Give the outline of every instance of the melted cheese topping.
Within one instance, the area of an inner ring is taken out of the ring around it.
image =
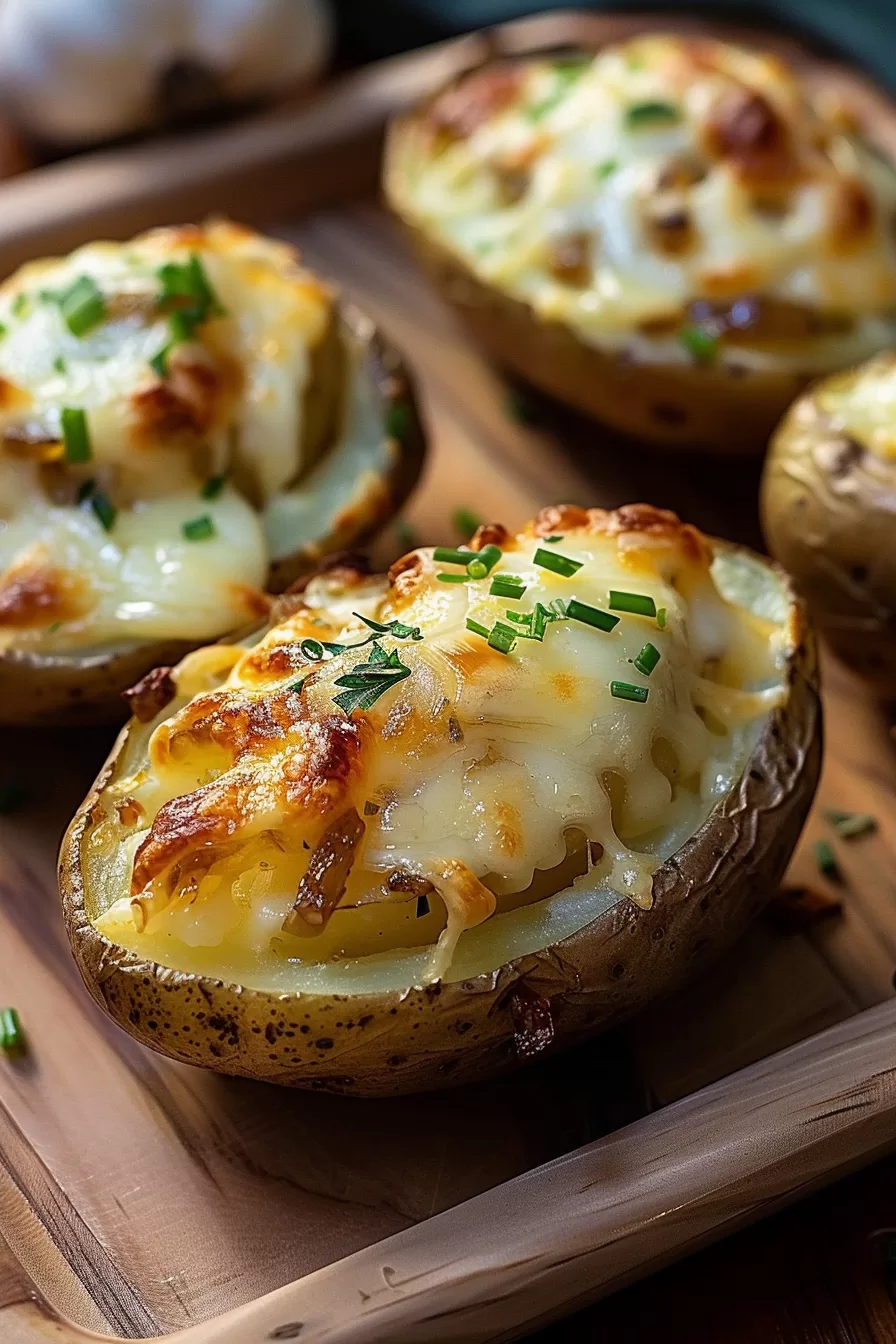
[[[857,441],[868,451],[885,460],[896,461],[896,355],[886,351],[857,369],[827,381],[816,390],[815,396],[819,405],[835,422],[836,430]]]
[[[386,178],[398,212],[454,252],[484,282],[528,303],[540,318],[568,323],[585,341],[636,348],[641,358],[679,361],[706,356],[706,340],[696,352],[686,329],[696,322],[707,337],[736,345],[740,363],[829,368],[863,357],[892,340],[896,281],[893,223],[896,183],[893,170],[831,115],[811,106],[792,74],[776,59],[716,42],[645,37],[602,52],[590,63],[532,61],[485,66],[446,91],[425,112],[396,128]]]
[[[304,403],[314,356],[332,329],[333,297],[299,262],[293,250],[231,224],[158,230],[125,244],[93,243],[61,259],[25,265],[0,291],[0,644],[55,650],[161,637],[207,639],[258,618],[271,549],[265,521],[306,468],[309,446]],[[173,318],[195,303],[195,295],[166,296],[163,267],[195,265],[196,258],[213,297],[184,339],[172,339]],[[102,295],[102,315],[83,330],[70,330],[65,299],[77,282]],[[84,410],[91,460],[70,462],[62,426],[63,408]],[[211,499],[203,496],[203,486],[218,476],[228,481]],[[338,376],[320,395],[340,396]],[[159,370],[151,362],[167,346],[165,365]],[[202,519],[196,539],[183,525]]]
[[[314,974],[406,958],[408,982],[469,974],[463,946],[473,933],[539,912],[525,937],[551,943],[623,896],[649,906],[653,873],[735,784],[762,719],[783,697],[787,605],[765,566],[754,565],[756,592],[741,606],[703,537],[671,515],[638,505],[614,514],[567,508],[514,538],[504,536],[496,575],[517,575],[527,588],[520,600],[490,594],[492,578],[445,585],[431,551],[414,552],[385,580],[340,573],[313,581],[299,605],[249,649],[221,645],[190,656],[176,672],[177,699],[145,730],[124,777],[104,793],[105,818],[90,835],[88,862],[124,895],[95,921],[110,939],[166,964],[254,983],[311,985]],[[542,640],[520,638],[507,654],[470,629],[572,598],[606,612],[612,588],[650,597],[663,617],[623,614],[609,633],[569,617],[548,623]],[[340,707],[335,697],[369,685],[373,650],[394,669],[365,708]],[[565,556],[581,567],[569,579],[535,563],[538,548]],[[643,704],[613,696],[616,680],[647,690]],[[649,676],[634,663],[647,642],[661,655]],[[314,663],[308,639],[345,646]],[[363,618],[401,626],[372,640]],[[348,855],[348,867],[326,892],[326,872]],[[494,948],[495,966],[508,958],[505,946]]]

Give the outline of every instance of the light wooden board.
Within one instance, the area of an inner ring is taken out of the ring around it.
[[[286,1296],[234,1317],[230,1332],[185,1336],[253,1344],[286,1320],[307,1321],[301,1340],[496,1339],[639,1273],[869,1155],[896,1137],[891,1077],[896,1018],[890,999],[896,954],[896,764],[884,714],[845,671],[826,664],[827,755],[819,805],[872,811],[882,820],[879,834],[839,849],[848,879],[843,919],[789,936],[759,925],[711,975],[614,1037],[489,1086],[427,1098],[372,1102],[298,1093],[207,1075],[153,1056],[105,1021],[78,981],[59,918],[53,869],[58,838],[109,745],[103,733],[3,732],[0,779],[22,781],[30,802],[0,823],[0,999],[19,1006],[33,1047],[23,1064],[0,1061],[0,1300],[0,1339],[34,1339],[43,1315],[13,1305],[34,1288],[79,1326],[133,1339],[188,1329],[310,1274]],[[611,505],[642,498],[670,506],[708,530],[756,544],[756,466],[727,464],[717,477],[705,465],[632,453],[591,425],[532,398],[537,425],[519,425],[508,413],[507,390],[419,279],[390,223],[370,200],[333,201],[372,186],[381,118],[446,73],[483,54],[481,38],[386,64],[304,110],[288,110],[253,126],[187,142],[165,161],[157,147],[96,157],[0,188],[0,265],[101,232],[119,233],[220,204],[275,224],[408,350],[420,381],[434,449],[408,518],[426,541],[450,540],[452,510],[459,504],[513,526],[543,503],[562,500]],[[608,21],[553,18],[503,28],[491,43],[518,50],[585,32],[604,37]],[[817,807],[793,866],[794,880],[818,883],[810,846],[824,826]],[[702,1089],[828,1027],[835,1032],[700,1095]],[[881,112],[882,139],[894,124],[881,99],[859,82],[856,95]],[[394,530],[376,548],[384,561],[400,550]],[[314,204],[314,213],[284,226],[284,212]],[[481,1200],[437,1221],[424,1221],[476,1195]],[[377,1310],[357,1315],[362,1293],[371,1293]],[[573,1151],[604,1134],[613,1136],[580,1155]],[[552,1260],[564,1218],[572,1230]],[[524,1176],[550,1158],[561,1165]]]

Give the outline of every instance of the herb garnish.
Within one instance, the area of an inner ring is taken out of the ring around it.
[[[410,411],[406,402],[395,401],[388,407],[385,418],[385,426],[387,434],[401,443],[405,440],[410,424]]]
[[[25,1049],[25,1038],[17,1010],[11,1007],[0,1009],[0,1049],[7,1054],[22,1054]]]
[[[697,325],[689,325],[681,328],[678,334],[678,340],[690,353],[699,364],[710,364],[716,359],[719,348],[719,340],[718,336]]]
[[[612,680],[610,684],[610,692],[612,697],[639,703],[643,703],[647,701],[649,693],[649,688],[637,686],[624,681]]]
[[[489,591],[490,595],[518,600],[524,595],[527,586],[518,576],[510,574],[499,574],[492,578]]]
[[[610,159],[604,161],[596,166],[594,170],[594,176],[597,181],[604,181],[616,171],[619,165],[617,160]]]
[[[102,293],[92,277],[86,274],[79,277],[67,290],[57,293],[52,296],[59,305],[62,317],[71,333],[77,337],[81,338],[106,318],[106,304]]]
[[[470,576],[466,573],[456,573],[438,572],[435,577],[440,582],[451,584],[463,584],[469,581]]]
[[[832,882],[840,883],[844,880],[831,845],[827,840],[821,839],[815,843],[815,856],[818,867],[822,874]]]
[[[652,617],[656,617],[657,613],[655,602],[653,598],[647,595],[630,593],[624,591],[610,590],[608,604],[611,610],[615,610]]]
[[[200,491],[201,497],[206,500],[214,500],[220,495],[226,483],[227,478],[225,474],[220,474],[209,477],[203,484]]]
[[[194,327],[205,321],[210,317],[223,315],[225,311],[207,277],[200,257],[194,251],[186,263],[170,262],[161,266],[156,273],[162,285],[161,301],[177,304],[176,311]]]
[[[64,448],[64,460],[70,464],[82,464],[91,460],[92,451],[86,415],[83,409],[66,407],[61,410],[60,419]]]
[[[394,649],[387,654],[374,640],[367,663],[357,663],[352,670],[336,680],[335,685],[346,688],[342,693],[334,697],[334,701],[346,714],[350,714],[356,709],[367,710],[387,691],[412,674],[411,669],[401,662],[398,651]]]
[[[634,104],[627,108],[624,114],[624,124],[627,129],[632,130],[658,126],[667,126],[677,124],[681,119],[681,110],[673,104],[659,100],[650,100]]]
[[[408,639],[419,642],[424,638],[419,627],[408,625],[398,620],[394,620],[384,623],[368,618],[357,612],[351,614],[360,620],[378,636],[389,634],[400,639]],[[362,647],[358,645],[350,647]]]
[[[842,839],[850,839],[875,832],[878,827],[877,819],[872,815],[865,813],[853,813],[834,810],[825,810],[824,817]]]
[[[465,540],[469,540],[482,524],[482,520],[470,510],[464,507],[459,507],[452,513],[452,523],[454,528]]]
[[[14,316],[19,317],[23,317],[29,305],[29,298],[28,294],[24,292],[19,292],[15,297],[11,305],[11,310]]]
[[[509,654],[516,642],[517,634],[511,627],[497,620],[488,635],[488,646],[504,654]]]
[[[104,492],[94,489],[88,497],[90,501],[91,509],[105,531],[111,532],[117,517],[117,510]]]
[[[487,627],[472,618],[468,617],[465,622],[466,628],[472,632],[478,634],[487,640],[490,633]]]
[[[570,577],[582,568],[582,562],[578,562],[555,552],[549,552],[540,547],[534,552],[533,563],[543,568],[547,569],[564,577]]]
[[[664,607],[658,609],[656,617],[658,628],[663,629],[666,627],[667,609]]]
[[[661,654],[652,643],[646,642],[634,660],[634,667],[645,676],[650,676],[661,658]]]
[[[67,366],[64,357],[61,355],[57,355],[53,360],[52,366],[54,371],[60,375],[65,374]]]
[[[476,558],[477,553],[470,550],[445,547],[435,547],[432,558],[439,563],[457,564],[466,567],[470,560]]]
[[[467,572],[472,579],[477,580],[487,577],[502,557],[502,549],[492,544],[488,544],[479,552],[474,554],[467,564]]]
[[[181,532],[188,541],[195,542],[213,538],[216,534],[216,527],[210,514],[204,514],[183,523]]]
[[[602,610],[579,601],[574,598],[567,603],[567,614],[569,618],[603,631],[608,632],[612,631],[619,622],[620,618]]]

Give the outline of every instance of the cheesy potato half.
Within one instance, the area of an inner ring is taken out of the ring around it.
[[[469,551],[414,551],[382,578],[339,569],[312,581],[256,643],[198,650],[152,688],[140,755],[103,797],[106,820],[93,831],[86,859],[119,895],[94,920],[105,939],[164,965],[267,989],[354,992],[468,978],[576,932],[620,900],[650,909],[655,872],[696,830],[737,781],[762,724],[786,698],[786,666],[793,635],[782,594],[757,566],[751,580],[767,586],[751,609],[739,604],[730,590],[730,569],[700,534],[668,513],[638,505],[615,512],[551,509],[515,537],[496,527],[481,530]]]
[[[730,398],[743,395],[738,379],[755,401],[773,397],[777,414],[812,373],[843,367],[889,344],[896,333],[896,174],[843,117],[818,105],[778,58],[705,39],[647,35],[588,57],[492,63],[462,77],[393,129],[386,169],[386,191],[446,287],[499,357],[554,392],[645,436],[707,445],[714,427],[689,405],[698,371],[707,389],[727,380]],[[645,415],[589,388],[610,376],[582,351],[599,351],[617,364],[615,375],[651,399]],[[554,334],[529,358],[520,337],[523,315]],[[716,438],[738,435],[737,416],[716,413]],[[653,371],[637,387],[631,364]]]
[[[373,521],[390,501],[385,479],[398,449],[384,420],[386,405],[369,364],[370,331],[348,330],[330,288],[302,267],[294,250],[229,222],[149,232],[126,243],[92,243],[64,258],[27,264],[0,288],[0,656],[47,658],[169,641],[205,642],[266,615],[265,585],[294,578],[289,566],[299,552]]]

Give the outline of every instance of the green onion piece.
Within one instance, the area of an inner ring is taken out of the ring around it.
[[[491,595],[519,600],[524,594],[527,586],[521,579],[514,575],[506,575],[500,574],[493,577],[489,591]]]
[[[25,1049],[25,1038],[17,1010],[11,1007],[0,1009],[0,1049],[7,1054],[22,1054]]]
[[[77,337],[81,337],[105,319],[106,313],[105,300],[95,281],[89,275],[81,275],[68,289],[57,296],[62,316],[70,332]]]
[[[29,305],[29,297],[25,292],[20,292],[13,300],[11,306],[11,310],[14,316],[19,317],[23,317]]]
[[[487,577],[501,558],[502,552],[496,545],[487,545],[467,563],[467,572],[472,579],[481,579]]]
[[[472,559],[476,558],[476,554],[468,549],[464,550],[447,547],[435,547],[432,558],[438,563],[457,564],[466,567]]]
[[[545,543],[555,543],[559,541],[563,540],[563,534],[554,534],[543,539]]]
[[[609,594],[608,604],[611,610],[623,611],[629,613],[653,617],[657,615],[654,599],[647,595],[611,590]]]
[[[634,702],[642,703],[647,701],[649,693],[649,688],[634,685],[628,682],[615,680],[610,682],[610,692],[612,697]]]
[[[815,856],[818,867],[822,874],[832,882],[841,883],[843,878],[833,850],[828,840],[821,839],[815,843]]]
[[[24,803],[26,796],[24,788],[17,781],[4,784],[0,784],[0,814],[7,814],[15,810]]]
[[[174,346],[174,342],[168,342],[154,355],[150,358],[149,362],[150,366],[159,378],[163,380],[167,378],[168,374],[168,361],[170,353]]]
[[[878,827],[877,820],[873,815],[865,813],[853,813],[830,810],[826,810],[824,814],[826,819],[840,837],[846,839],[855,838],[865,834],[874,833]]]
[[[474,633],[478,634],[488,640],[490,632],[487,627],[478,622],[473,619],[468,617],[465,623],[467,629]]]
[[[540,547],[534,553],[533,562],[540,567],[544,568],[564,577],[572,577],[582,566],[582,562],[575,561],[570,558],[554,552],[549,552]]]
[[[201,497],[206,500],[213,500],[219,497],[226,483],[226,475],[220,474],[209,477],[203,484],[200,491]]]
[[[454,528],[465,540],[469,540],[482,524],[482,519],[470,510],[464,507],[459,507],[452,513],[452,524]]]
[[[547,625],[557,619],[553,611],[540,602],[537,602],[534,615],[534,619],[532,631],[532,637],[540,641],[544,639]]]
[[[56,633],[62,626],[63,622],[58,620],[51,623],[47,628],[46,633],[51,634]]]
[[[92,451],[86,415],[82,408],[62,408],[60,417],[64,446],[64,460],[70,464],[82,464],[91,460]]]
[[[663,607],[657,611],[657,615],[656,617],[658,628],[665,629],[667,616],[667,609]]]
[[[642,648],[634,660],[634,667],[645,676],[650,676],[661,658],[661,654],[652,643],[648,642]]]
[[[619,622],[620,618],[572,598],[567,604],[566,613],[569,618],[605,632],[611,632]]]
[[[210,515],[205,514],[183,523],[182,528],[182,533],[187,540],[194,542],[209,539],[217,535],[213,519]]]
[[[319,661],[323,660],[325,651],[322,643],[317,640],[308,638],[302,640],[300,644],[300,650],[303,657],[310,661]]]
[[[716,359],[719,348],[719,337],[697,325],[689,325],[681,328],[678,334],[678,340],[690,353],[699,364],[710,364]]]
[[[673,104],[659,100],[648,100],[640,103],[633,104],[627,108],[624,114],[624,125],[628,130],[643,129],[649,127],[675,125],[681,120],[681,110]]]
[[[52,366],[55,372],[61,375],[65,373],[67,367],[65,359],[62,355],[58,355],[54,358]]]
[[[117,517],[117,510],[103,491],[94,490],[89,497],[92,510],[103,528],[107,532],[111,532]]]
[[[449,584],[463,584],[468,582],[471,576],[467,573],[457,573],[437,572],[436,579],[441,582]]]
[[[567,618],[568,614],[568,606],[565,600],[558,598],[552,600],[548,605],[554,619],[558,620]]]
[[[488,636],[488,643],[490,647],[504,654],[509,654],[516,641],[516,632],[510,627],[499,621],[496,622]]]
[[[410,425],[410,410],[406,403],[399,401],[394,401],[387,409],[385,419],[385,426],[387,434],[402,444],[407,436]]]
[[[77,492],[77,503],[82,503],[94,493],[95,489],[95,482],[92,478],[84,481],[79,485]]]
[[[604,161],[596,166],[594,170],[594,176],[597,181],[604,181],[616,171],[618,167],[618,160],[610,159]]]
[[[169,315],[168,324],[171,339],[167,348],[169,351],[176,345],[193,342],[195,336],[196,328],[199,324],[196,313],[192,311],[177,310]]]
[[[212,315],[222,315],[224,311],[207,277],[201,260],[197,253],[192,253],[187,263],[170,262],[160,267],[157,274],[162,284],[162,300],[191,300],[190,311],[195,323],[203,322]]]

